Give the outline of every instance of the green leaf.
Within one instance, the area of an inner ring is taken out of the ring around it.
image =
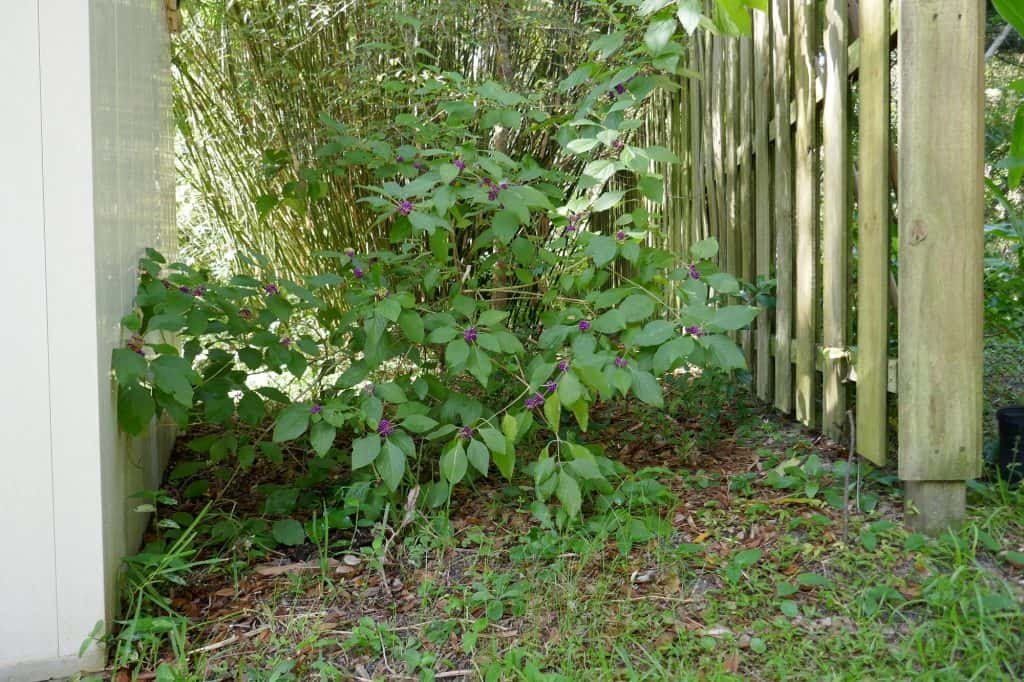
[[[599,59],[606,59],[621,47],[625,39],[626,35],[624,31],[617,31],[594,40],[589,47],[589,51],[598,52]]]
[[[444,183],[449,183],[457,177],[459,173],[459,168],[452,164],[442,164],[438,170],[439,176]]]
[[[740,568],[744,569],[754,565],[756,563],[762,558],[763,552],[759,549],[748,549],[738,552],[733,558],[733,563]]]
[[[592,238],[587,246],[585,250],[585,254],[591,257],[597,267],[602,267],[610,262],[614,259],[617,252],[618,245],[615,239],[611,237],[598,235]]]
[[[1017,0],[993,0],[993,5],[998,13],[1009,23],[1014,27],[1020,36],[1024,36],[1024,6]]]
[[[627,297],[618,307],[627,323],[633,323],[638,322],[647,318],[654,314],[655,308],[654,300],[648,294],[634,294]]]
[[[571,518],[575,517],[579,512],[582,504],[582,497],[579,485],[575,479],[564,470],[558,472],[558,480],[555,492],[556,496],[562,504],[568,516]]]
[[[404,420],[401,424],[403,428],[414,433],[424,433],[436,427],[439,422],[425,415],[411,415]]]
[[[653,361],[653,369],[655,374],[660,375],[671,369],[681,359],[686,357],[694,351],[695,344],[691,337],[679,336],[671,340],[659,347],[654,356]]]
[[[661,387],[653,375],[646,372],[637,371],[633,374],[632,389],[637,398],[646,403],[654,407],[661,408],[664,404],[663,395]]]
[[[723,272],[717,272],[707,276],[708,283],[718,294],[732,294],[739,291],[739,283],[733,275]]]
[[[488,472],[490,457],[489,450],[484,444],[474,439],[469,442],[466,454],[469,463],[482,475],[486,476]]]
[[[642,347],[659,345],[671,339],[676,333],[676,329],[674,324],[665,320],[654,320],[650,322],[638,333],[632,339],[635,344]]]
[[[406,403],[408,399],[402,388],[392,382],[388,382],[374,385],[374,394],[382,400],[388,403],[397,404]]]
[[[468,460],[465,451],[461,442],[456,441],[453,445],[450,445],[442,455],[440,461],[440,470],[443,477],[453,486],[463,479],[468,469]]]
[[[134,383],[141,377],[145,376],[148,366],[145,359],[135,352],[126,348],[118,348],[113,350],[112,357],[112,368],[115,373],[118,384],[123,385]]]
[[[451,368],[459,368],[464,366],[469,357],[470,351],[469,345],[462,338],[458,338],[449,342],[446,348],[445,355],[446,361]]]
[[[799,614],[799,608],[797,602],[790,600],[782,600],[779,605],[781,612],[788,617],[793,618],[797,617]]]
[[[276,442],[283,442],[296,439],[304,433],[309,426],[310,414],[310,406],[303,404],[292,404],[280,411],[276,419],[272,440]]]
[[[324,456],[329,450],[334,442],[336,434],[336,428],[325,421],[320,421],[313,424],[310,433],[310,442],[315,452],[320,456]]]
[[[589,162],[583,170],[583,175],[590,184],[590,186],[599,185],[605,182],[615,174],[617,167],[614,162],[606,159]]]
[[[185,373],[189,369],[186,363],[180,359],[167,356],[162,356],[153,361],[151,365],[153,372],[155,385],[163,391],[171,395],[175,401],[186,407],[190,407],[192,403],[193,389]]]
[[[572,371],[562,374],[558,381],[558,385],[556,390],[557,396],[565,407],[570,407],[584,396],[586,390]]]
[[[569,406],[580,427],[581,431],[585,432],[588,430],[589,422],[589,416],[590,404],[586,399],[582,398]]]
[[[505,437],[507,445],[513,443],[517,440],[519,425],[517,417],[511,414],[506,414],[502,417],[501,426],[502,433]]]
[[[591,212],[601,212],[610,209],[619,203],[622,199],[625,193],[624,191],[613,191],[604,193],[595,200],[591,207]]]
[[[826,577],[819,574],[807,572],[797,575],[796,582],[801,585],[808,586],[812,586],[827,587],[831,585],[831,580]]]
[[[655,56],[661,55],[665,51],[675,32],[676,28],[676,19],[666,19],[653,22],[649,25],[644,37],[644,43],[650,53]]]
[[[711,319],[710,324],[724,331],[734,331],[742,328],[748,325],[758,315],[758,309],[752,306],[736,305],[726,306],[715,309]]]
[[[496,213],[492,221],[492,229],[499,240],[506,244],[510,243],[518,230],[521,222],[517,213],[508,209],[502,209]]]
[[[567,150],[575,154],[580,154],[588,152],[598,145],[599,141],[594,138],[579,138],[570,141],[566,145]]]
[[[741,370],[746,368],[746,359],[739,347],[728,337],[718,334],[705,336],[700,338],[700,343],[711,352],[712,361],[714,365],[726,370],[737,369]]]
[[[720,31],[731,36],[750,36],[752,32],[752,19],[748,8],[744,0],[716,0],[715,9],[715,15],[716,23]]]
[[[509,447],[505,452],[492,451],[492,458],[499,471],[507,480],[511,480],[514,472],[515,458],[515,454],[513,448]]]
[[[352,469],[355,470],[362,468],[372,463],[377,457],[381,450],[381,439],[379,435],[375,434],[371,434],[353,441],[352,464]]]
[[[575,444],[570,444],[569,448],[572,453],[574,458],[569,464],[570,468],[582,478],[591,480],[602,479],[604,478],[593,455],[586,447]]]
[[[596,318],[592,323],[592,327],[596,332],[604,334],[611,334],[622,330],[626,328],[626,321],[622,312],[618,309],[611,309]]]
[[[481,385],[486,388],[493,366],[486,352],[478,346],[473,346],[471,358],[467,368],[472,375],[478,380]]]
[[[1020,159],[1024,157],[1024,105],[1019,105],[1015,115],[1009,153],[1010,158]],[[1008,172],[1008,190],[1014,190],[1019,186],[1024,175],[1024,165],[1017,165],[1010,168]],[[1022,20],[1024,20],[1024,12],[1022,12]]]
[[[496,453],[502,453],[508,451],[508,440],[504,434],[496,429],[489,427],[479,429],[479,434],[490,450]],[[516,432],[513,429],[513,434]]]
[[[561,402],[557,399],[549,398],[544,401],[543,410],[545,416],[551,429],[557,433],[560,425],[561,411]]]
[[[406,466],[406,456],[403,450],[394,442],[387,440],[380,459],[376,462],[377,470],[385,484],[390,490],[395,491],[399,488]]]
[[[638,9],[639,16],[646,16],[656,12],[671,4],[675,0],[645,0]]]
[[[781,597],[789,596],[799,591],[799,588],[791,583],[784,581],[777,584],[776,589],[777,595]]]
[[[419,314],[411,310],[406,310],[401,313],[398,319],[398,324],[406,338],[413,343],[422,343],[425,337],[424,330],[424,324]]]
[[[141,319],[138,313],[132,312],[123,316],[121,320],[121,324],[123,327],[132,331],[139,331],[141,328]]]
[[[446,343],[457,338],[460,334],[460,332],[456,327],[446,326],[431,331],[427,338],[427,343]]]
[[[117,410],[118,424],[122,430],[130,435],[139,435],[145,432],[151,420],[155,414],[155,405],[150,391],[136,383],[118,387]]]
[[[302,526],[296,519],[280,519],[275,521],[272,527],[272,535],[275,540],[281,544],[288,546],[295,546],[300,545],[305,541],[306,535]]]
[[[719,248],[717,240],[713,238],[709,238],[697,242],[692,245],[690,249],[691,256],[696,260],[704,260],[713,258],[717,255]]]

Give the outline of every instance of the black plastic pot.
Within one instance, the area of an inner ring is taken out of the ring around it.
[[[996,414],[999,433],[999,464],[1004,478],[1011,482],[1024,480],[1024,406],[1014,406],[999,409]]]

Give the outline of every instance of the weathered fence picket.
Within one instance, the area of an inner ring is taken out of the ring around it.
[[[818,39],[816,0],[795,0],[793,23],[794,72],[796,112],[795,153],[795,264],[796,268],[795,337],[796,360],[795,375],[795,411],[797,419],[809,427],[816,426],[816,399],[819,392],[816,379],[816,339],[819,314],[817,296],[819,192],[815,81]]]
[[[889,183],[890,90],[889,0],[860,0],[859,11],[859,148],[858,225],[856,440],[858,453],[878,465],[884,464],[888,448],[887,418],[888,349],[889,225],[890,200]]]
[[[754,12],[753,96],[753,127],[755,175],[754,221],[755,225],[755,272],[757,280],[766,281],[771,278],[773,261],[771,223],[771,164],[768,152],[768,130],[770,115],[771,83],[771,63],[770,22],[767,13]],[[763,401],[770,402],[772,397],[771,318],[768,308],[763,308],[757,317],[755,332],[756,361],[754,370],[757,396]]]
[[[790,120],[791,75],[790,36],[792,25],[792,0],[774,0],[772,6],[772,54],[774,97],[774,186],[775,208],[774,214],[776,241],[775,254],[776,286],[775,387],[774,406],[781,411],[789,414],[793,407],[793,369],[790,358],[792,345],[794,292],[793,153]]]
[[[842,436],[846,409],[846,389],[843,380],[845,362],[848,301],[847,279],[849,216],[849,132],[847,124],[848,84],[847,44],[848,25],[846,0],[825,0],[826,25],[825,40],[825,89],[822,128],[823,168],[823,218],[822,237],[823,347],[822,431],[837,441]]]

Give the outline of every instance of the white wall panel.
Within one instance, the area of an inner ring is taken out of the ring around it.
[[[5,288],[3,316],[0,320],[0,377],[4,378],[0,390],[0,554],[0,604],[5,614],[0,620],[0,680],[5,666],[53,657],[57,653],[55,568],[53,534],[52,494],[45,274],[43,196],[40,115],[38,20],[35,0],[6,1],[0,31],[0,82],[5,99],[0,109],[0,147],[6,160],[0,166],[0,280]]]
[[[17,66],[0,70],[0,81],[6,100],[0,108],[0,148],[9,162],[0,165],[0,280],[7,289],[0,331],[0,378],[0,505],[0,682],[31,680],[104,665],[103,652],[94,649],[81,660],[76,654],[97,621],[112,622],[116,577],[122,555],[136,547],[145,518],[131,511],[130,494],[159,485],[160,465],[170,443],[170,431],[154,429],[148,436],[130,440],[117,433],[114,394],[109,369],[110,350],[122,342],[119,320],[133,301],[136,262],[146,245],[174,253],[173,133],[170,106],[169,48],[162,3],[155,0],[6,0],[0,30],[0,64]]]

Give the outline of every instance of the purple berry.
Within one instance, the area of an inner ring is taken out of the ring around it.
[[[534,394],[534,395],[527,398],[524,403],[524,407],[531,410],[543,405],[545,400],[544,396],[539,393]]]

